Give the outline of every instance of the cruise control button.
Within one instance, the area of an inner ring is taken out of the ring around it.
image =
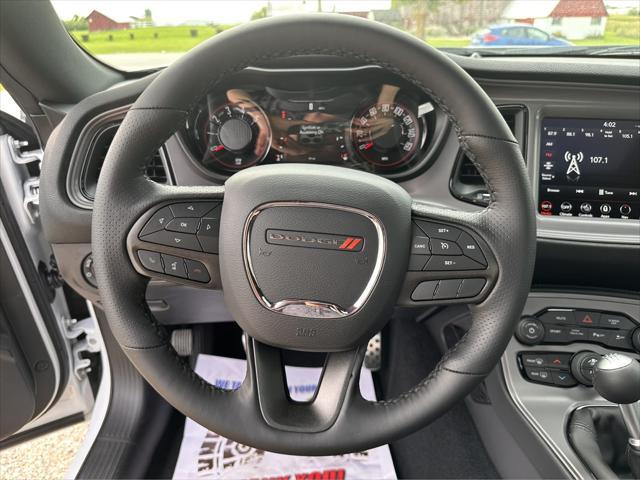
[[[456,241],[459,237],[461,233],[459,229],[445,225],[436,223],[428,222],[420,220],[415,220],[415,222],[424,233],[429,237],[449,240]]]
[[[600,316],[600,312],[595,312],[579,310],[575,312],[575,320],[577,324],[585,326],[597,326],[599,322]]]
[[[162,208],[152,215],[152,216],[147,222],[144,227],[140,232],[139,237],[140,237],[159,231],[163,230],[168,223],[173,219],[173,214],[168,206],[163,208]]]
[[[408,271],[421,271],[430,257],[429,255],[411,255],[409,259]]]
[[[163,273],[163,268],[160,253],[146,250],[138,250],[137,254],[140,261],[144,268],[154,272]]]
[[[453,299],[457,297],[457,293],[461,283],[461,280],[455,279],[450,279],[448,280],[441,280],[435,292],[434,297],[436,299]]]
[[[432,256],[423,269],[426,271],[458,271],[482,269],[486,269],[486,267],[465,256]]]
[[[183,278],[188,278],[184,262],[182,258],[171,255],[166,254],[162,254],[162,258],[164,265],[164,272],[168,275]]]
[[[577,380],[572,376],[570,372],[560,371],[552,371],[551,374],[554,385],[562,387],[571,387],[577,385]]]
[[[197,230],[199,222],[199,218],[175,218],[169,222],[164,229],[175,232],[184,233],[195,234]]]
[[[206,217],[201,219],[200,226],[198,230],[197,237],[204,251],[208,253],[213,253],[217,254],[219,250],[219,232],[220,218],[215,218]]]
[[[472,297],[480,293],[482,289],[486,283],[486,279],[476,278],[471,279],[464,279],[460,288],[458,292],[458,298],[465,298]]]
[[[202,251],[202,250],[198,241],[194,235],[188,234],[165,231],[160,231],[141,237],[141,240],[162,245],[175,247],[188,250]]]
[[[559,309],[555,310],[549,310],[538,317],[544,322],[564,324],[571,324],[575,323],[575,312],[572,310],[567,310]]]
[[[208,271],[204,264],[198,261],[189,259],[185,259],[186,266],[188,278],[195,281],[205,283],[209,282],[210,278]]]
[[[427,255],[430,253],[429,246],[429,238],[422,236],[414,236],[412,240],[411,254],[418,254]]]
[[[455,242],[436,238],[431,238],[431,251],[433,255],[462,255],[462,252],[460,248]]]
[[[439,279],[434,281],[429,281],[421,282],[414,290],[411,296],[411,300],[417,301],[432,300],[437,286],[439,283]]]
[[[567,328],[558,326],[547,326],[545,330],[545,334],[544,341],[546,343],[566,343],[568,339],[567,338]]]
[[[218,206],[218,202],[186,202],[184,203],[178,203],[170,205],[171,210],[175,217],[201,217],[214,208]]]
[[[462,232],[456,243],[459,245],[464,255],[471,258],[481,264],[486,265],[488,264],[482,252],[479,247],[475,241],[470,235],[465,232]]]
[[[601,313],[600,319],[599,326],[604,327],[610,327],[620,329],[632,329],[637,326],[629,319],[623,316],[614,314],[606,313]]]

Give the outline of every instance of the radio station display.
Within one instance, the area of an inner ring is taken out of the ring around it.
[[[554,216],[630,219],[640,219],[640,121],[601,119],[544,118],[542,122],[542,130],[540,142],[538,210],[541,215]]]

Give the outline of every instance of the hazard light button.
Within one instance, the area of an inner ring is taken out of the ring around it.
[[[601,314],[598,312],[579,310],[575,311],[575,319],[577,324],[585,326],[598,326],[599,324]]]

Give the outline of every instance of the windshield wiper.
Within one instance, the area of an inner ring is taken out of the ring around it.
[[[479,57],[550,56],[569,56],[573,57],[588,56],[609,56],[630,57],[634,58],[640,56],[640,47],[635,45],[628,45],[624,46],[551,46],[529,47],[480,47],[442,48],[441,50],[464,56]]]

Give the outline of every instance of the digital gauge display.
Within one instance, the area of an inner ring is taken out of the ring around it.
[[[541,215],[550,216],[632,219],[640,219],[640,121],[627,120],[546,118],[542,122],[542,128],[540,142],[538,211]]]

